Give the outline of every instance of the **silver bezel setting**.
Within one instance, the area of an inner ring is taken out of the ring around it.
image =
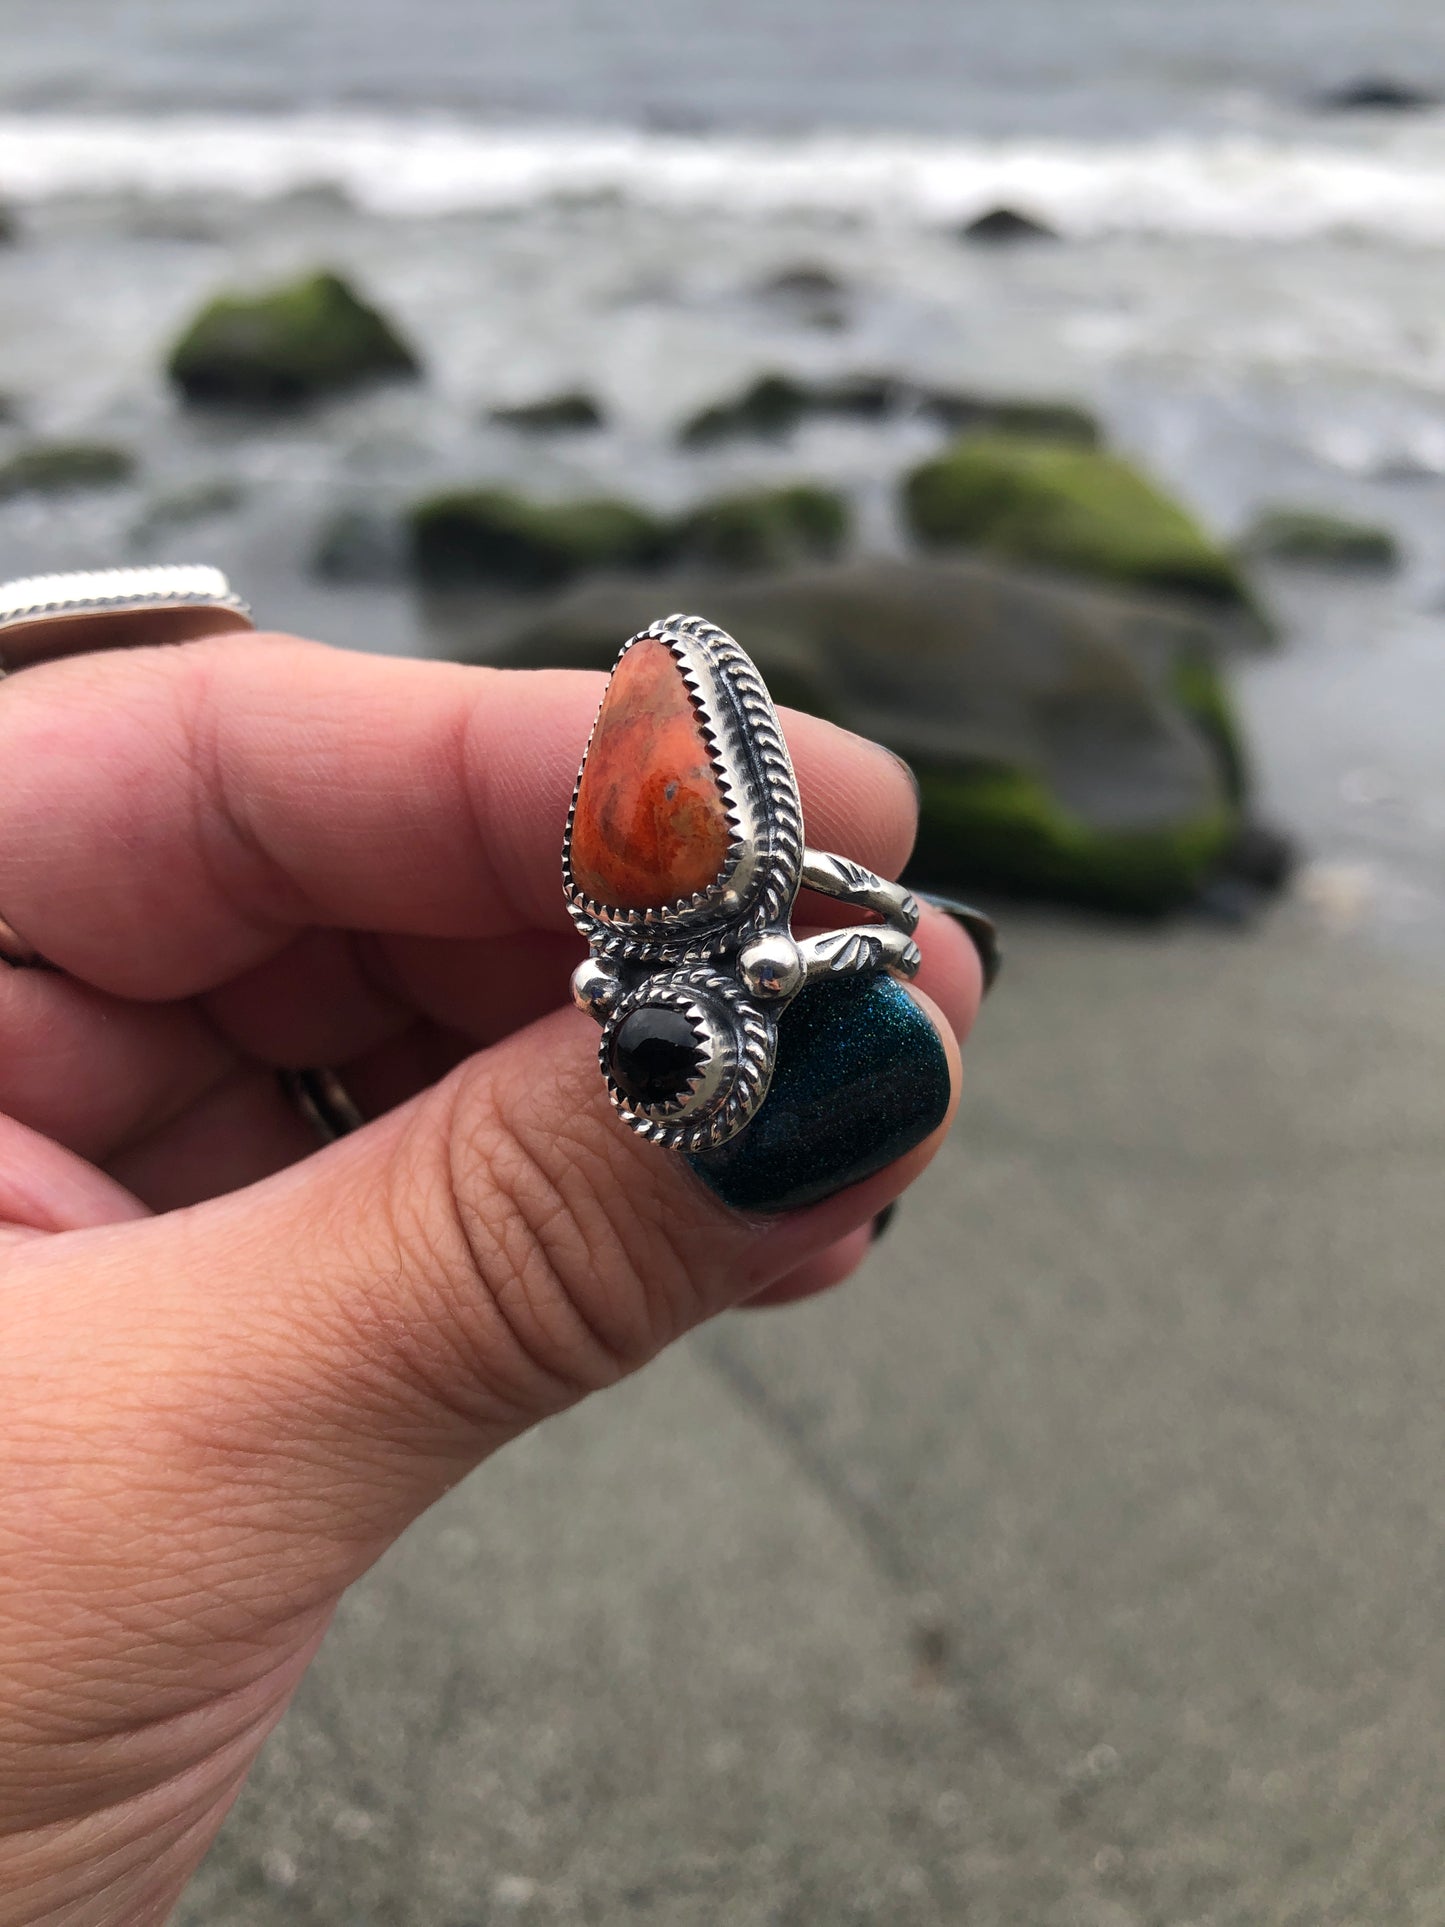
[[[632,637],[619,655],[618,663],[641,642],[658,639],[670,649],[691,698],[728,813],[729,845],[726,863],[713,885],[691,897],[655,909],[619,909],[590,898],[575,884],[571,867],[571,842],[585,753],[568,813],[563,856],[564,885],[570,914],[597,954],[620,961],[682,964],[706,959],[737,946],[756,931],[785,921],[799,886],[803,857],[802,817],[795,776],[771,698],[753,662],[728,634],[699,618],[674,614]]]
[[[599,1044],[599,1062],[614,1107],[629,1126],[650,1141],[676,1150],[693,1151],[714,1147],[734,1135],[761,1105],[771,1078],[776,1039],[775,1028],[759,1007],[747,999],[738,980],[702,966],[643,978],[608,1014]],[[677,1101],[657,1106],[638,1105],[616,1082],[609,1063],[615,1033],[631,1014],[643,1008],[673,1009],[686,1016],[694,1028],[702,1058],[698,1074]]]

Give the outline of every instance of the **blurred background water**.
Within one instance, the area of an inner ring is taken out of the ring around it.
[[[1325,508],[1390,531],[1403,559],[1392,573],[1256,570],[1280,637],[1234,657],[1263,812],[1298,839],[1305,863],[1292,898],[1252,930],[1137,931],[1014,913],[1014,954],[982,1027],[959,1139],[893,1232],[888,1285],[793,1316],[776,1336],[727,1329],[460,1493],[357,1598],[192,1900],[189,1920],[615,1920],[1153,1927],[1445,1921],[1440,1859],[1439,1376],[1445,882],[1445,273],[1445,33],[1438,0],[731,0],[532,0],[6,0],[0,11],[0,195],[17,235],[0,253],[0,462],[37,439],[98,438],[135,454],[135,476],[106,491],[0,493],[0,574],[175,558],[219,561],[270,623],[403,653],[447,646],[403,570],[338,582],[314,567],[318,536],[339,507],[389,514],[428,489],[497,481],[558,499],[613,488],[669,514],[727,486],[812,477],[847,490],[867,552],[904,556],[897,482],[947,437],[919,413],[805,420],[787,441],[680,447],[678,424],[766,370],[1075,401],[1226,543],[1270,503]],[[218,287],[260,287],[322,263],[352,276],[418,347],[427,379],[273,415],[184,410],[164,378],[170,343]],[[606,418],[583,436],[523,435],[492,411],[583,388]],[[1058,237],[1049,245],[979,246],[960,229],[1001,205],[1024,210]],[[606,1467],[576,1507],[576,1466]]]

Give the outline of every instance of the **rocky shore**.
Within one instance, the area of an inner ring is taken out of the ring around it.
[[[1284,843],[1252,820],[1249,755],[1228,685],[1231,654],[1266,644],[1270,627],[1245,566],[1151,479],[1107,447],[1098,421],[1068,399],[950,392],[874,371],[822,382],[780,372],[763,375],[678,425],[678,442],[704,466],[717,442],[782,446],[815,418],[929,424],[939,449],[899,479],[893,553],[869,552],[849,490],[825,475],[721,490],[667,516],[625,491],[565,499],[483,481],[319,514],[311,565],[322,582],[407,586],[437,619],[443,649],[477,661],[607,667],[621,639],[668,606],[697,606],[746,637],[778,697],[884,740],[916,768],[923,804],[914,877],[938,887],[1025,895],[1149,915],[1216,898],[1237,911],[1279,884],[1289,865]],[[437,379],[422,353],[368,295],[326,270],[280,287],[218,294],[178,333],[166,367],[181,406],[244,430],[376,385]],[[91,491],[132,478],[135,464],[123,447],[29,441],[0,460],[0,495]],[[510,432],[550,443],[596,432],[604,413],[594,396],[570,391],[494,411]],[[149,502],[142,529],[209,527],[243,497],[238,485],[205,484]],[[1346,545],[1329,560],[1378,565],[1379,556]],[[803,271],[768,293],[798,297]]]
[[[380,488],[314,505],[298,539],[317,586],[354,602],[408,600],[435,650],[478,661],[607,667],[621,639],[666,607],[697,607],[745,636],[779,698],[880,738],[912,764],[920,780],[923,817],[912,876],[923,884],[1153,915],[1200,903],[1237,921],[1280,886],[1293,862],[1285,838],[1258,817],[1254,762],[1232,684],[1238,665],[1274,645],[1268,572],[1279,567],[1365,578],[1400,566],[1399,544],[1387,531],[1296,503],[1264,510],[1232,546],[1110,442],[1098,417],[1069,396],[968,391],[873,367],[823,378],[781,368],[759,374],[675,423],[671,437],[695,475],[693,499],[665,513],[618,474],[610,490],[568,494],[543,478],[556,451],[584,445],[609,427],[606,405],[583,388],[533,393],[490,411],[499,431],[536,450],[537,487],[490,479]],[[318,435],[348,398],[387,390],[394,425],[448,374],[434,351],[397,323],[370,290],[322,267],[285,284],[218,291],[177,328],[164,365],[180,411],[236,448],[288,426]],[[218,543],[252,499],[252,485],[234,472],[158,489],[125,443],[27,435],[24,396],[0,442],[0,502],[86,500],[105,490],[141,497],[131,541],[141,551]],[[797,455],[816,423],[867,435],[909,434],[920,452],[881,496]],[[804,261],[755,290],[759,303],[847,303],[846,281]]]

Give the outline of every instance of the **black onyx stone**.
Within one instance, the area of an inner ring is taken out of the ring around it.
[[[608,1064],[613,1080],[631,1101],[649,1108],[673,1102],[684,1095],[701,1065],[701,1050],[692,1022],[679,1010],[658,1006],[644,1006],[630,1013],[618,1026],[610,1042]]]

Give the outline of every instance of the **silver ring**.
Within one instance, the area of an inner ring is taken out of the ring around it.
[[[276,1073],[283,1094],[314,1132],[322,1146],[328,1145],[362,1128],[366,1120],[358,1104],[337,1074],[326,1067],[296,1070],[282,1069]]]
[[[179,642],[210,634],[253,628],[249,608],[233,592],[223,572],[205,565],[95,571],[24,578],[0,584],[0,675],[59,657],[145,643]]]
[[[663,1148],[691,1152],[719,1146],[745,1129],[766,1098],[776,1053],[778,1021],[807,983],[841,973],[886,971],[912,978],[922,961],[913,935],[921,912],[913,894],[847,858],[805,849],[797,783],[772,701],[755,665],[732,637],[697,616],[673,615],[632,637],[618,657],[584,755],[565,829],[563,876],[568,909],[591,952],[572,977],[572,999],[603,1026],[598,1058],[614,1108],[630,1128]],[[797,940],[790,929],[794,900],[802,887],[856,905],[880,920]]]

